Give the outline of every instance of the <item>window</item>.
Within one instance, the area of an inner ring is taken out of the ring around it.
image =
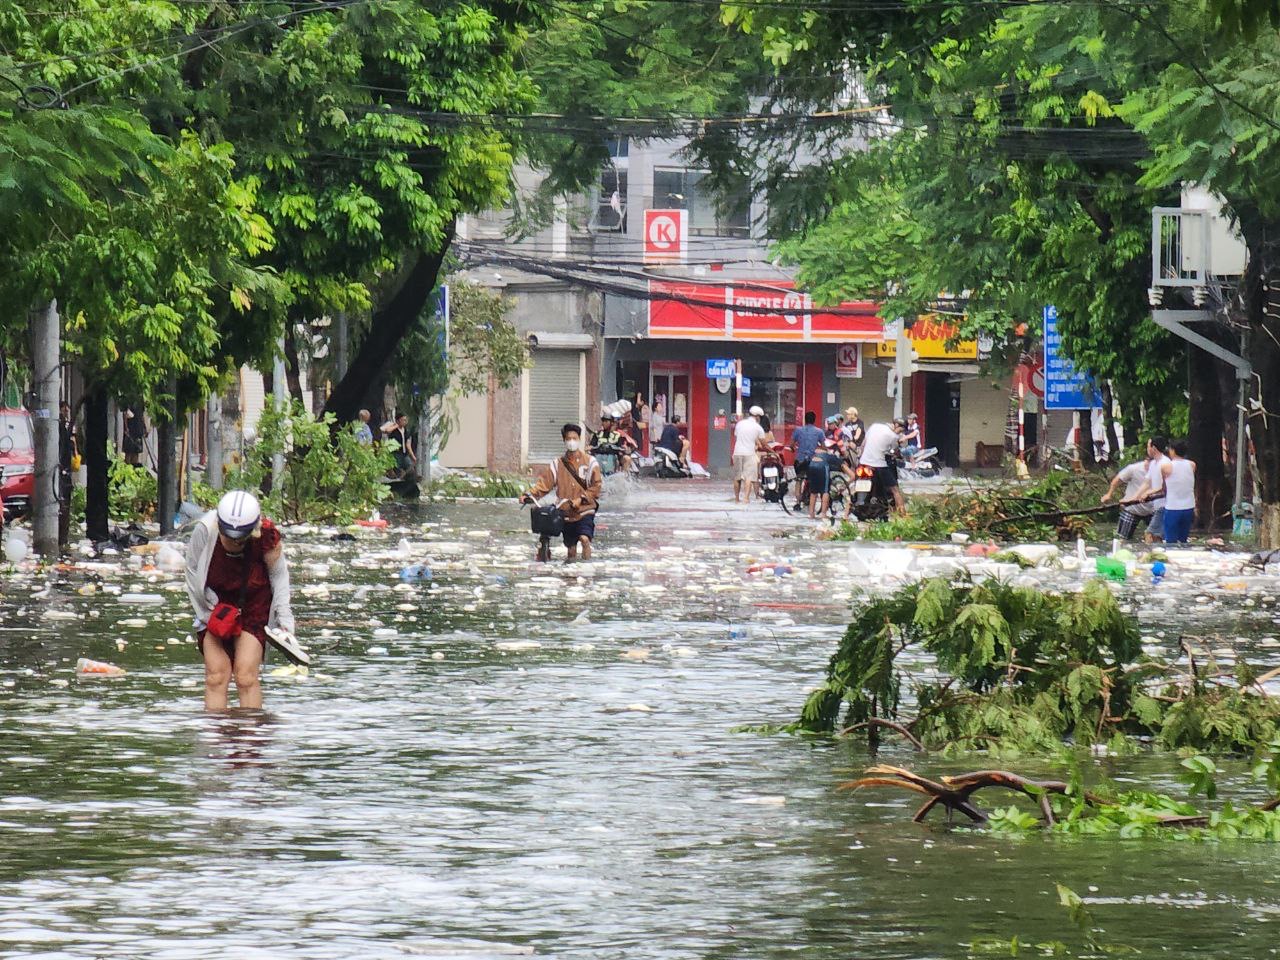
[[[629,155],[629,138],[625,136],[607,138],[605,143],[606,149],[610,158],[617,159],[627,158]]]
[[[595,226],[597,230],[608,232],[625,232],[627,227],[627,172],[610,165],[602,168],[596,206]]]
[[[684,209],[689,210],[689,227],[691,235],[745,237],[750,236],[750,198],[745,191],[736,191],[733,195],[723,198],[723,202],[713,193],[706,173],[700,171],[659,169],[654,172],[653,204],[655,208]]]

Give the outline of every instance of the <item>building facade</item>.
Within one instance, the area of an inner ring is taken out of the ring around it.
[[[638,395],[668,420],[678,416],[691,443],[693,458],[715,473],[728,471],[733,423],[746,407],[762,406],[778,439],[786,439],[810,409],[821,418],[855,405],[866,422],[890,418],[894,407],[893,340],[873,302],[853,302],[820,309],[795,285],[793,273],[772,263],[771,241],[764,234],[767,198],[712,196],[706,175],[683,159],[684,142],[618,140],[593,195],[557,202],[550,223],[516,239],[517,214],[510,209],[462,219],[457,236],[466,278],[515,299],[512,319],[531,345],[532,364],[517,386],[482,397],[455,398],[460,423],[440,456],[446,466],[517,471],[560,452],[559,427],[565,422],[597,423],[599,404]],[[979,460],[979,444],[1002,444],[1008,411],[1009,381],[983,379],[975,344],[946,349],[945,326],[926,317],[911,328],[914,371],[902,385],[905,411],[915,411],[924,422],[926,439],[953,467]],[[535,194],[539,175],[523,169],[516,176],[522,194]]]

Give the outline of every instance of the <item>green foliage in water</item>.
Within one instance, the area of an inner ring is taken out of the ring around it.
[[[1073,540],[1078,536],[1091,536],[1095,523],[1111,523],[1114,516],[1108,513],[1067,517],[1053,521],[1049,518],[1017,519],[1021,517],[1051,512],[1095,508],[1108,485],[1108,479],[1100,473],[1075,474],[1062,471],[1053,471],[1030,483],[1007,482],[935,495],[913,495],[910,499],[908,516],[864,524],[842,523],[833,539],[853,540],[934,542],[944,540],[956,532],[1007,539],[1044,541],[1058,539]]]
[[[887,723],[900,725],[928,749],[987,750],[1003,754],[1058,752],[1065,742],[1080,745],[1107,743],[1118,749],[1131,749],[1134,737],[1148,737],[1163,747],[1218,751],[1250,751],[1272,740],[1280,727],[1280,703],[1248,692],[1247,677],[1224,677],[1197,664],[1167,664],[1143,655],[1135,620],[1121,611],[1113,595],[1101,581],[1092,581],[1080,593],[1047,593],[994,580],[955,584],[939,577],[903,587],[891,595],[866,598],[830,661],[826,680],[807,700],[795,729],[817,733],[861,730],[873,745]],[[915,717],[904,716],[901,705],[908,691],[916,703]]]
[[[529,487],[529,480],[518,477],[498,474],[485,473],[478,476],[464,475],[451,475],[431,484],[428,492],[431,497],[448,499],[463,498],[508,499],[517,497]]]
[[[258,439],[246,455],[240,470],[229,474],[224,487],[260,490],[271,477],[272,457],[279,452],[285,456],[283,482],[264,496],[263,509],[268,516],[284,522],[347,522],[366,515],[388,496],[387,473],[394,465],[394,444],[363,445],[350,429],[334,430],[333,414],[317,419],[296,401],[278,411],[268,405],[258,423]]]

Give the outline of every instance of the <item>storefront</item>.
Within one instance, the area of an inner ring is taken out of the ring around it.
[[[883,325],[872,302],[846,303],[829,311],[815,311],[810,296],[796,291],[791,281],[741,281],[734,284],[652,281],[649,301],[612,303],[614,323],[610,324],[610,304],[606,304],[606,378],[612,369],[612,381],[602,384],[602,393],[630,399],[639,391],[652,407],[660,402],[668,417],[678,415],[691,442],[693,459],[717,473],[727,471],[730,461],[733,427],[739,414],[756,404],[764,410],[777,440],[786,443],[809,409],[822,418],[838,410],[837,353],[870,349],[883,338]],[[633,319],[631,329],[620,328],[617,317]]]

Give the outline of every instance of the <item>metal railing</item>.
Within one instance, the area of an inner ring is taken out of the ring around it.
[[[1152,213],[1152,287],[1205,287],[1209,274],[1209,237],[1210,211],[1165,207],[1154,207]]]

